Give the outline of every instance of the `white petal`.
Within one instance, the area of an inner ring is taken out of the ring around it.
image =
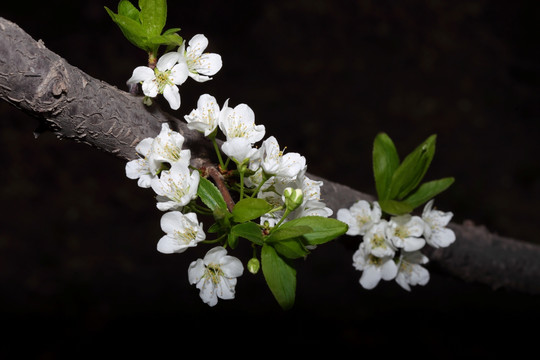
[[[175,85],[166,85],[163,92],[163,95],[168,102],[172,110],[176,110],[180,107],[181,101],[179,91],[177,86]]]
[[[190,284],[192,285],[198,283],[200,280],[204,275],[206,269],[205,267],[202,259],[196,259],[198,260],[192,262],[189,266],[188,271],[188,279]]]
[[[155,81],[151,80],[147,80],[142,83],[142,90],[144,94],[145,95],[149,97],[156,97],[159,92],[158,86],[157,85]]]
[[[154,79],[155,75],[154,70],[146,66],[140,66],[135,68],[130,79],[127,80],[127,84],[132,84]]]
[[[211,76],[216,74],[222,67],[222,59],[219,54],[211,53],[207,53],[202,55],[199,59],[198,65],[196,68],[197,72],[200,74]]]
[[[176,63],[181,59],[181,57],[179,53],[175,51],[173,51],[165,54],[160,57],[157,62],[156,67],[159,71],[164,71],[171,70]]]
[[[208,45],[208,39],[202,34],[197,34],[190,40],[188,44],[188,48],[186,50],[187,52],[197,56],[197,57],[201,55],[204,51]]]
[[[151,149],[154,138],[146,138],[142,140],[141,140],[136,147],[136,151],[143,156],[147,157]]]
[[[381,267],[381,276],[383,280],[391,280],[395,278],[397,274],[398,270],[397,264],[392,260],[387,260]]]
[[[184,62],[180,62],[182,63],[177,64],[171,69],[170,78],[173,83],[177,85],[181,85],[182,84],[187,80],[189,73],[189,71],[186,63]]]
[[[226,255],[228,256],[224,256],[221,260],[221,268],[225,275],[230,278],[237,277],[241,276],[243,272],[244,269],[242,264],[240,260],[235,257]]]
[[[372,289],[377,286],[381,279],[381,274],[380,270],[373,266],[368,266],[363,272],[361,277],[360,279],[360,283],[364,289]]]
[[[160,220],[160,224],[162,231],[168,234],[172,234],[177,230],[181,229],[184,223],[184,216],[181,212],[177,211],[174,211],[163,214]]]
[[[204,263],[207,265],[213,263],[217,264],[220,263],[221,258],[227,255],[227,250],[224,248],[220,246],[216,246],[208,251],[205,256],[204,259]]]
[[[425,239],[429,242],[427,243],[436,248],[441,247],[446,247],[453,243],[456,239],[455,234],[451,229],[445,228],[441,228],[432,232],[430,237]]]
[[[406,251],[410,252],[415,251],[420,249],[425,245],[426,241],[422,238],[409,237],[409,238],[404,239],[403,248]]]
[[[178,247],[175,241],[171,236],[165,235],[158,241],[157,246],[157,250],[162,253],[165,254],[171,254],[177,252],[178,252]]]

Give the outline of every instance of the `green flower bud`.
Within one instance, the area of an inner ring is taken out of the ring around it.
[[[255,274],[259,271],[260,267],[260,263],[258,259],[254,257],[249,260],[247,264],[247,267],[250,273]]]
[[[286,206],[289,211],[292,211],[296,209],[302,204],[303,200],[303,193],[301,189],[293,189],[289,187],[284,190],[283,194],[284,200]]]

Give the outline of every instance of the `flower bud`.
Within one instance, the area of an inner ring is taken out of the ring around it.
[[[290,187],[289,187],[284,190],[283,195],[284,201],[286,206],[288,210],[292,211],[299,207],[302,204],[303,200],[303,193],[301,189],[294,189]]]
[[[247,267],[250,273],[255,274],[259,271],[260,267],[260,263],[258,259],[254,257],[249,260],[247,264]]]

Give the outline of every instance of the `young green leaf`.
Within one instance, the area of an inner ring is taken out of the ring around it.
[[[380,200],[379,203],[381,210],[391,215],[400,215],[408,213],[410,213],[413,209],[414,208],[407,203],[402,201],[392,200]]]
[[[237,202],[232,211],[233,216],[233,220],[239,223],[252,220],[257,218],[269,212],[273,207],[273,206],[263,199],[255,198],[245,198]]]
[[[118,14],[124,16],[128,17],[137,22],[140,22],[140,12],[130,1],[126,0],[121,0],[118,5]]]
[[[167,14],[167,4],[166,0],[139,0],[140,15],[140,19],[143,26],[148,36],[153,36],[161,34],[166,22]]]
[[[455,182],[453,177],[445,178],[424,183],[412,194],[403,201],[413,208],[418,207],[445,190],[451,185]]]
[[[346,233],[348,225],[336,219],[317,216],[307,216],[289,221],[281,225],[279,229],[286,229],[290,227],[306,226],[312,229],[312,231],[302,235],[306,242],[310,245],[317,245],[325,243],[334,239]]]
[[[260,227],[256,223],[252,222],[246,222],[244,223],[238,224],[232,227],[230,233],[234,236],[244,238],[258,245],[263,245],[263,240],[262,231]]]
[[[290,309],[294,305],[296,288],[296,270],[287,261],[280,257],[274,248],[268,244],[264,244],[261,251],[261,258],[263,274],[270,290],[281,307],[286,310]]]
[[[104,8],[108,13],[112,19],[119,27],[122,32],[127,39],[129,41],[134,45],[146,51],[151,51],[152,47],[148,43],[146,36],[146,32],[140,22],[135,20],[130,17],[118,14],[116,14],[106,7]]]
[[[203,177],[200,177],[197,193],[201,200],[210,210],[214,211],[219,208],[220,209],[227,211],[227,206],[224,199],[222,195],[216,186],[209,180]]]
[[[423,178],[433,158],[435,150],[436,135],[432,135],[422,143],[408,155],[405,158],[393,174],[387,199],[394,200],[400,200],[404,198],[412,191],[416,188]]]
[[[393,142],[388,135],[384,133],[380,133],[376,137],[374,141],[372,154],[373,168],[376,190],[379,199],[386,199],[387,197],[393,173],[399,165],[399,157],[397,151]]]

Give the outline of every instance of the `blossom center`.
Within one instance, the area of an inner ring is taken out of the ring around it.
[[[204,276],[205,277],[211,281],[215,285],[219,284],[220,280],[224,275],[224,273],[221,269],[221,267],[217,264],[212,263],[208,265],[207,266]]]
[[[197,234],[197,230],[193,227],[191,226],[187,226],[182,230],[184,231],[176,230],[175,233],[175,240],[181,245],[186,245],[190,243],[195,239]]]
[[[156,68],[154,69],[155,75],[155,81],[157,84],[159,93],[163,93],[164,90],[167,85],[174,85],[170,76],[171,70],[161,71]]]

